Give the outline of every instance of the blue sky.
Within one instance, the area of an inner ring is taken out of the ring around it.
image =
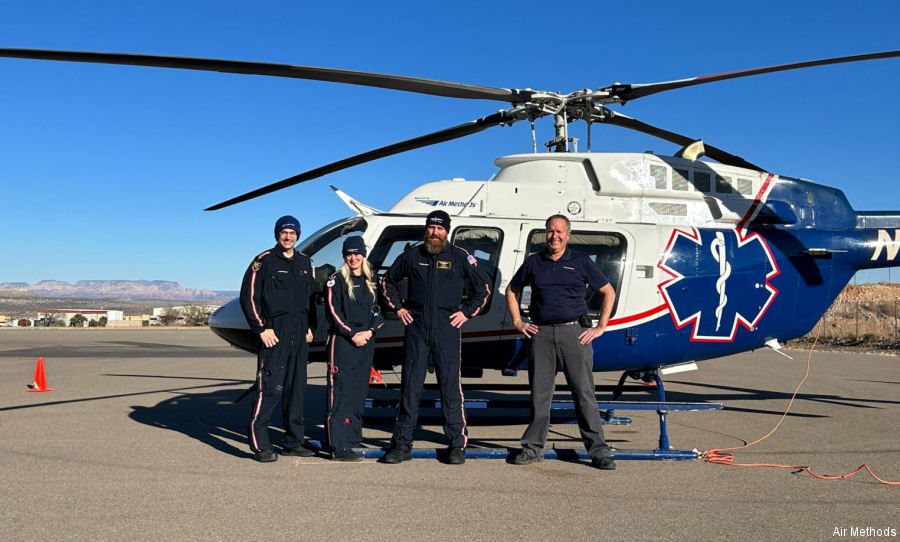
[[[284,213],[299,216],[305,234],[350,213],[327,186],[331,183],[374,207],[385,209],[418,184],[453,177],[488,179],[496,156],[531,151],[528,123],[493,129],[463,139],[373,162],[214,213],[203,208],[266,184],[360,152],[478,118],[502,108],[504,103],[443,98],[311,81],[148,68],[0,59],[0,282],[96,279],[172,279],[187,287],[235,290],[251,256],[272,244],[273,220]],[[599,2],[344,2],[306,7],[300,2],[149,1],[0,1],[0,47],[109,51],[277,62],[391,73],[500,87],[569,91],[619,82],[646,83],[819,58],[900,49],[900,2],[891,0],[848,3],[832,1],[765,2],[625,2],[604,7]],[[619,111],[649,123],[707,141],[780,174],[803,177],[843,189],[856,209],[900,209],[899,60],[893,59],[767,75],[669,92],[634,101]],[[593,129],[593,150],[675,152],[675,145],[602,125]],[[541,141],[553,137],[547,121],[536,126]],[[584,142],[583,123],[573,129]]]

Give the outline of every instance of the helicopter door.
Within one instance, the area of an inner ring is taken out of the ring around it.
[[[620,232],[604,231],[573,230],[568,243],[569,248],[587,255],[600,269],[610,282],[617,294],[616,300],[611,315],[615,316],[619,301],[622,297],[622,291],[628,243],[625,236]],[[516,267],[512,269],[513,274],[528,255],[546,250],[546,234],[542,224],[522,223],[524,240],[520,240],[520,247],[524,243],[525,249],[521,262],[517,257]],[[515,341],[506,341],[509,345],[507,366],[504,370],[505,374],[511,374],[516,368],[522,368],[530,349],[520,335],[515,337]],[[585,289],[585,299],[590,317],[597,318],[601,312],[602,297],[586,284]],[[529,309],[531,294],[531,287],[527,286],[523,289],[520,299],[520,310],[523,318],[530,318]],[[507,316],[504,320],[504,327],[511,327],[511,322]]]
[[[617,294],[611,316],[615,316],[617,307],[621,297],[627,247],[626,238],[619,232],[573,230],[570,235],[567,247],[580,253],[588,255],[610,282]],[[544,229],[535,229],[529,233],[526,248],[527,255],[546,250],[546,235]],[[585,290],[585,298],[588,309],[588,315],[595,318],[599,316],[602,304],[602,297],[595,291],[586,285]],[[523,291],[521,301],[523,313],[527,313],[527,306],[530,299],[530,288],[526,287]]]

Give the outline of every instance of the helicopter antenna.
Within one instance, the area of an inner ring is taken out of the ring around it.
[[[530,117],[531,134],[532,140],[533,154],[537,154],[536,138],[535,129],[534,118]]]
[[[587,152],[591,152],[591,137],[592,119],[589,115],[586,119],[587,125]]]

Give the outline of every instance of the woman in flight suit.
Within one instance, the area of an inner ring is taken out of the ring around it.
[[[371,268],[366,258],[366,249],[363,239],[357,235],[345,239],[343,246],[344,265],[329,277],[327,284],[327,314],[330,326],[326,413],[325,426],[332,459],[340,461],[359,461],[364,457],[351,449],[361,446],[362,417],[374,352],[373,334],[382,326],[384,321],[376,301],[375,285]]]

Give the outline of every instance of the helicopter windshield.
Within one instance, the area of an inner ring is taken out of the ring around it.
[[[325,226],[311,235],[302,243],[297,248],[312,259],[314,267],[319,267],[325,264],[340,268],[343,263],[342,246],[345,238],[354,234],[360,235],[366,230],[367,224],[363,217],[356,216],[335,221]]]

